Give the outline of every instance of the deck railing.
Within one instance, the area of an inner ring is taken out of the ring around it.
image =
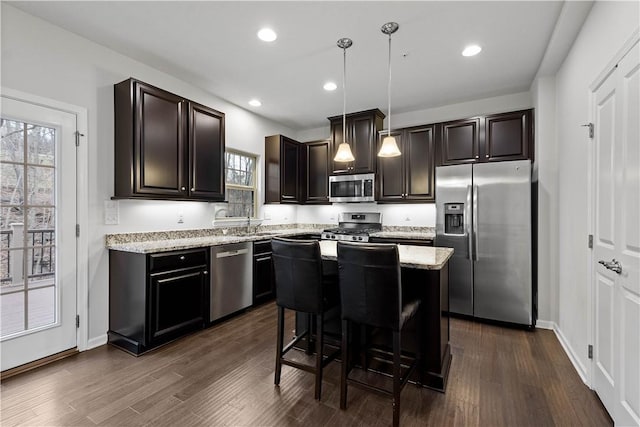
[[[0,284],[4,285],[22,281],[22,274],[23,256],[27,255],[27,279],[53,277],[55,273],[55,229],[35,229],[27,230],[27,234],[26,249],[22,240],[22,231],[18,229],[16,234],[13,229],[8,230],[0,230]],[[20,238],[15,240],[16,235]]]

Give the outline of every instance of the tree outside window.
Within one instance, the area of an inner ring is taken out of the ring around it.
[[[245,218],[249,217],[256,218],[256,196],[257,192],[256,183],[256,170],[257,156],[233,150],[227,150],[225,156],[226,198],[228,202],[227,211],[227,217],[241,217]]]

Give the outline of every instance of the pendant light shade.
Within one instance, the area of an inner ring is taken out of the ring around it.
[[[394,157],[402,155],[395,139],[391,134],[391,35],[397,31],[400,26],[394,22],[388,22],[381,27],[381,31],[389,36],[388,69],[388,131],[387,135],[384,139],[381,147],[378,153],[378,157]]]
[[[391,136],[386,136],[383,140],[382,145],[378,153],[378,157],[393,157],[400,156],[401,154],[396,141],[395,137]]]
[[[337,46],[343,49],[343,139],[341,144],[339,144],[338,149],[334,158],[334,162],[353,162],[355,159],[352,153],[349,145],[346,139],[346,49],[350,47],[353,43],[351,39],[347,38],[342,38],[337,41]]]

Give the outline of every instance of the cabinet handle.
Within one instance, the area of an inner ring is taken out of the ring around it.
[[[489,154],[486,154],[485,157],[488,158],[490,157]]]
[[[205,275],[208,275],[208,271],[204,270],[206,271],[203,271],[204,276]]]
[[[186,190],[186,187],[182,186],[184,187],[181,187],[181,190],[184,191]]]
[[[185,260],[185,256],[180,256],[179,259],[181,260]]]
[[[195,190],[195,188],[192,187],[191,190],[193,193]]]
[[[476,155],[475,158],[478,159],[479,159],[479,155]]]

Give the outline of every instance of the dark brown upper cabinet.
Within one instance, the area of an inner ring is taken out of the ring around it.
[[[225,143],[224,144],[225,126],[224,114],[202,105],[189,101],[189,158],[190,164],[189,197],[208,200],[224,200],[225,194],[224,159]]]
[[[439,165],[449,165],[469,163],[529,159],[533,160],[533,110],[524,110],[453,121],[440,124],[439,140],[437,144]]]
[[[485,161],[501,161],[510,160],[533,159],[532,140],[532,119],[533,117],[532,110],[524,110],[515,112],[486,116],[485,121],[485,140],[484,149],[482,153]]]
[[[378,131],[383,128],[383,120],[385,116],[379,109],[369,110],[346,115],[346,136],[353,154],[355,158],[354,162],[345,163],[339,162],[334,162],[333,159],[337,151],[339,144],[343,142],[343,119],[342,115],[328,118],[331,124],[330,141],[330,154],[332,173],[363,173],[376,172],[377,140]]]
[[[435,200],[435,165],[436,161],[435,138],[435,125],[428,125],[397,130],[390,132],[394,136],[402,154],[396,157],[386,158],[378,158],[378,191],[377,202],[431,202]],[[382,142],[383,138],[387,136],[387,132],[379,132],[379,147]]]
[[[305,166],[306,160],[306,151],[304,145],[294,140],[283,135],[273,135],[265,138],[265,203],[300,203],[304,201],[305,196],[304,183],[306,180]]]
[[[224,167],[223,163],[225,144],[224,114],[140,81],[131,78],[114,85],[115,151],[115,198],[131,198],[224,201]]]
[[[473,118],[441,123],[441,142],[440,146],[441,150],[442,165],[458,164],[478,161],[480,153],[479,145],[480,141],[480,118]]]
[[[306,158],[307,162],[306,197],[306,203],[311,204],[329,204],[328,179],[330,172],[330,140],[319,141],[309,142],[305,144],[307,153]]]

